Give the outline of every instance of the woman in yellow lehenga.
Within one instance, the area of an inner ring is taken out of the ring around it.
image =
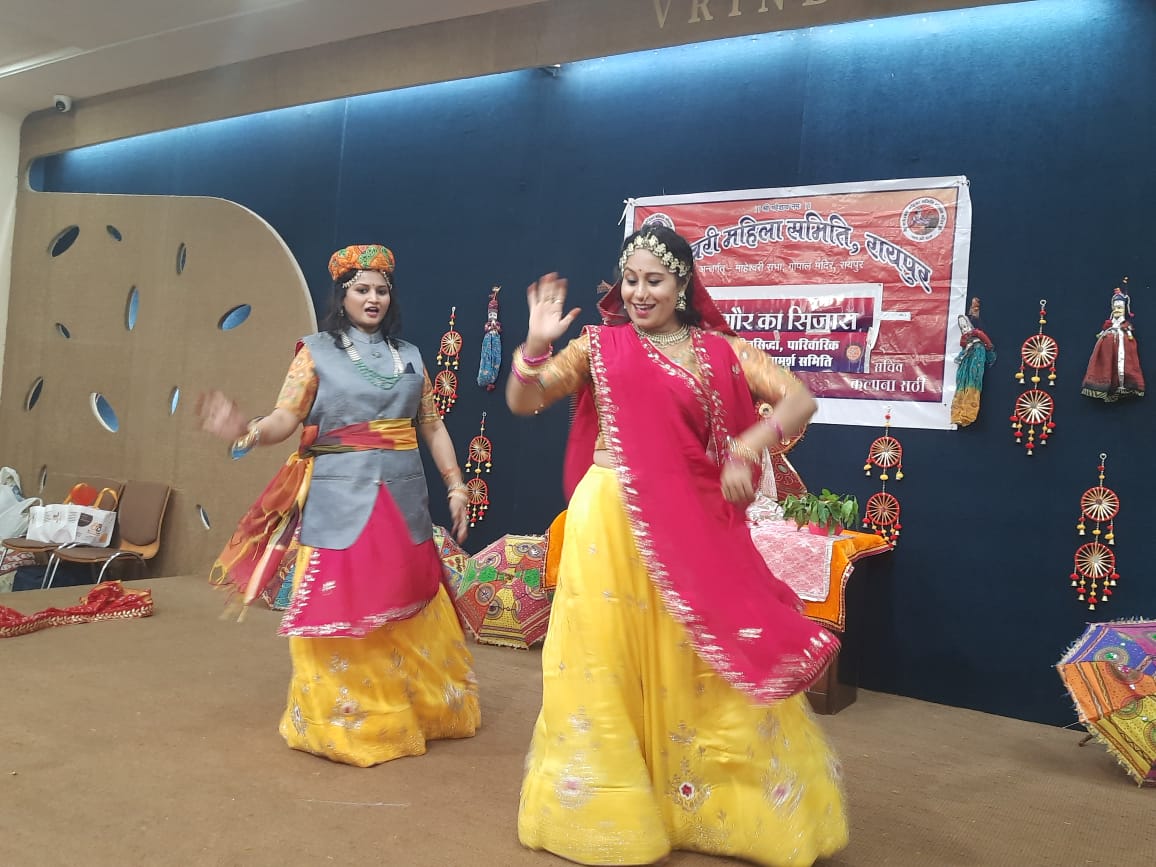
[[[696,276],[688,242],[664,226],[646,226],[625,242],[619,264],[622,278],[601,303],[604,326],[590,327],[554,357],[550,345],[562,336],[579,311],[564,312],[566,282],[550,274],[529,288],[530,321],[527,342],[516,352],[506,398],[514,413],[529,414],[570,393],[579,395],[565,468],[569,506],[550,628],[543,654],[543,704],[530,747],[518,813],[522,844],[584,864],[651,864],[677,848],[740,858],[764,865],[807,865],[842,848],[848,839],[838,767],[801,694],[836,654],[837,642],[803,615],[795,594],[770,574],[748,535],[743,508],[753,499],[760,453],[799,431],[814,411],[814,401],[798,380],[730,331]],[[756,397],[776,407],[769,419],[761,422],[754,409]]]
[[[472,737],[480,721],[477,687],[462,629],[442,581],[442,565],[432,534],[426,482],[417,445],[421,435],[446,481],[455,535],[462,541],[466,528],[466,493],[452,443],[434,404],[432,389],[417,348],[396,337],[401,317],[395,296],[393,252],[376,244],[337,250],[328,265],[334,284],[328,330],[302,339],[272,414],[250,421],[219,391],[201,398],[203,429],[230,441],[236,458],[257,445],[282,442],[304,423],[300,446],[244,517],[214,567],[212,582],[231,585],[247,604],[292,573],[293,598],[279,631],[289,637],[293,673],[280,731],[290,747],[361,767],[425,752],[427,739]]]

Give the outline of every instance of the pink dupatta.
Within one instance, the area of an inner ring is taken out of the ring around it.
[[[727,436],[735,436],[756,422],[754,403],[733,350],[721,336],[697,329],[692,334],[703,382],[663,357],[629,327],[588,327],[593,388],[579,395],[567,456],[566,487],[567,497],[589,465],[600,416],[605,443],[612,456],[635,542],[669,614],[684,626],[698,654],[729,682],[762,701],[780,700],[801,692],[818,679],[839,648],[833,635],[800,614],[802,604],[792,590],[773,576],[752,541],[743,508],[726,502],[719,483]],[[696,299],[721,323],[721,316],[699,284]],[[704,314],[704,326],[717,325]]]

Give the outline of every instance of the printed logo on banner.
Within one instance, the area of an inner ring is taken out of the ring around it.
[[[947,211],[943,203],[932,197],[920,197],[908,204],[901,213],[900,224],[904,235],[910,240],[921,243],[930,241],[937,237],[944,231],[947,221]]]

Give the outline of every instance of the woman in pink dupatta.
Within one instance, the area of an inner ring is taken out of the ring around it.
[[[678,849],[742,858],[764,865],[805,865],[843,848],[847,839],[839,766],[807,708],[802,691],[819,677],[838,649],[834,637],[801,615],[798,597],[768,571],[747,530],[744,507],[753,499],[762,451],[799,431],[814,412],[815,402],[803,386],[762,352],[732,334],[696,276],[688,242],[664,226],[648,226],[626,239],[619,263],[622,278],[600,304],[604,326],[591,326],[555,356],[550,346],[569,328],[579,311],[564,312],[566,282],[551,274],[529,288],[530,320],[528,340],[515,354],[506,400],[516,414],[532,414],[565,395],[578,395],[564,474],[569,501],[552,620],[543,655],[543,703],[528,756],[519,812],[519,836],[524,845],[586,864],[650,864]],[[769,420],[761,421],[754,408],[756,398],[776,407]]]

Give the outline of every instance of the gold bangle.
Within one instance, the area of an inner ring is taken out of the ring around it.
[[[540,384],[541,365],[532,365],[526,362],[521,352],[516,350],[512,360],[514,371],[518,379],[527,384]]]
[[[249,422],[246,434],[231,443],[229,449],[229,454],[234,459],[238,459],[246,454],[258,445],[260,441],[260,430],[257,424],[264,417],[257,417]]]
[[[732,458],[743,460],[753,465],[757,465],[761,462],[758,454],[749,446],[737,438],[728,437],[727,443],[729,454]]]

